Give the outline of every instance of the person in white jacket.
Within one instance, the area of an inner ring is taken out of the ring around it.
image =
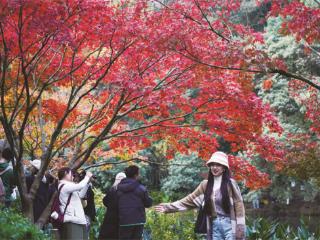
[[[58,189],[63,185],[60,194],[59,198],[60,202],[60,209],[62,213],[65,211],[63,228],[61,238],[63,239],[70,240],[68,239],[84,240],[88,239],[88,235],[86,229],[86,219],[81,200],[84,197],[89,186],[89,183],[92,176],[92,172],[87,172],[85,178],[81,182],[77,183],[73,183],[73,173],[71,169],[66,167],[62,168],[58,171],[59,184]],[[71,195],[69,204],[66,209],[67,202],[70,195]]]

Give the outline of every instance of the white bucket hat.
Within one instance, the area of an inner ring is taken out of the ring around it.
[[[31,162],[32,167],[33,166],[38,170],[40,170],[41,164],[41,160],[37,159],[36,159],[32,161]]]
[[[206,164],[208,167],[210,163],[218,163],[229,168],[228,158],[227,154],[223,153],[225,152],[218,151],[214,153],[213,153],[211,157],[206,163]]]
[[[121,181],[122,179],[126,178],[126,174],[124,172],[120,172],[116,175],[115,180],[115,181],[113,185],[113,186],[117,186]]]

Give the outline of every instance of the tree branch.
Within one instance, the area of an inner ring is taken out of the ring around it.
[[[116,165],[134,161],[141,162],[145,162],[151,164],[157,165],[161,167],[176,166],[182,166],[189,167],[193,166],[198,167],[202,167],[206,166],[204,164],[202,165],[196,166],[193,164],[179,164],[173,163],[165,164],[148,160],[145,158],[132,158],[128,160],[116,161],[108,161],[110,160],[100,162],[95,164],[90,165],[82,168],[83,170],[87,170],[91,168],[100,167],[106,165]]]
[[[229,39],[214,29],[206,14],[204,12],[200,5],[200,3],[196,0],[194,0],[195,3],[198,9],[200,10],[201,14],[207,23],[208,23],[209,27],[210,30],[224,40],[226,40],[229,44],[230,40],[231,39]]]

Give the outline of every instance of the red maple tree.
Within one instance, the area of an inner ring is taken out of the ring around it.
[[[233,152],[246,150],[252,154],[258,154],[270,161],[279,162],[283,153],[276,145],[275,140],[263,134],[263,128],[268,128],[270,132],[281,134],[281,129],[271,111],[253,92],[252,73],[262,72],[250,67],[259,65],[259,59],[265,58],[263,53],[251,48],[250,44],[256,41],[262,41],[260,35],[241,25],[232,23],[228,19],[239,7],[239,1],[219,1],[209,4],[205,1],[185,1],[166,6],[152,8],[149,1],[136,1],[129,4],[121,2],[67,0],[61,1],[1,1],[0,29],[1,97],[1,122],[6,137],[13,148],[16,161],[14,163],[24,213],[32,220],[32,200],[35,196],[40,180],[51,162],[65,148],[71,149],[72,153],[67,164],[74,168],[78,168],[87,161],[102,142],[106,143],[115,151],[136,151],[149,145],[156,140],[165,139],[169,142],[168,159],[176,151],[184,152],[197,151],[206,160],[219,146],[215,138],[220,137],[231,144]],[[26,142],[31,143],[34,135],[43,136],[33,144],[40,150],[41,168],[29,192],[26,187],[23,161],[26,149]],[[246,179],[249,187],[260,187],[268,184],[267,176],[251,165],[248,160],[230,156],[236,179]],[[230,40],[234,35],[247,36],[238,41]],[[214,17],[210,8],[219,9]]]

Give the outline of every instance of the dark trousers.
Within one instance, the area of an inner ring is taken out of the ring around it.
[[[118,237],[119,231],[119,225],[117,224],[107,223],[103,223],[100,229],[99,240],[117,240],[120,238]]]
[[[63,240],[85,240],[89,239],[88,234],[86,229],[86,225],[77,224],[69,222],[65,222],[67,223],[63,223],[62,233],[61,238]]]
[[[122,240],[126,239],[135,240],[141,240],[142,238],[143,231],[144,225],[137,225],[135,226],[120,226],[119,229],[119,239]]]

